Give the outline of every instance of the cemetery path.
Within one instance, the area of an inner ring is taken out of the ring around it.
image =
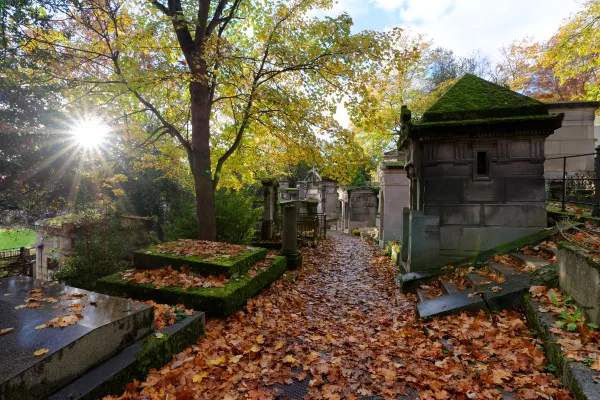
[[[207,323],[206,336],[159,371],[153,371],[143,383],[132,382],[120,399],[269,399],[273,398],[314,399],[368,398],[483,399],[513,398],[511,392],[522,398],[533,399],[544,398],[565,399],[571,398],[553,375],[544,371],[545,358],[530,335],[523,316],[513,310],[495,314],[465,314],[421,322],[415,317],[413,296],[397,294],[394,282],[396,271],[388,258],[375,248],[355,237],[333,232],[318,248],[304,250],[304,267],[287,274],[250,301],[245,308],[225,320],[211,320]]]

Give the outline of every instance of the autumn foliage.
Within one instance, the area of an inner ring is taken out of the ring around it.
[[[226,320],[211,320],[207,323],[206,336],[177,356],[160,370],[152,370],[144,382],[132,382],[120,399],[238,399],[269,399],[284,395],[289,384],[303,385],[306,399],[352,399],[378,395],[389,399],[411,394],[426,399],[498,399],[503,392],[512,392],[520,399],[570,399],[569,395],[555,376],[545,370],[547,362],[521,312],[507,311],[497,314],[463,314],[422,322],[415,317],[415,296],[397,294],[394,279],[396,272],[389,259],[356,238],[348,236],[334,236],[316,248],[303,251],[304,265],[299,271],[287,274]]]

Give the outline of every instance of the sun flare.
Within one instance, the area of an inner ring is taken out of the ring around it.
[[[84,148],[91,149],[99,147],[103,145],[108,137],[109,127],[103,123],[97,118],[88,118],[88,119],[80,121],[75,125],[71,132],[78,145]]]

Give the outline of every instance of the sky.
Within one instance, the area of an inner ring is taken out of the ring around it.
[[[353,18],[355,32],[366,29],[375,30],[384,30],[396,26],[408,28],[413,32],[423,34],[434,42],[434,45],[452,49],[459,56],[467,56],[479,48],[493,60],[498,58],[499,48],[517,39],[530,36],[538,40],[548,39],[558,28],[565,18],[582,8],[581,0],[338,0],[337,4],[326,14],[334,15],[345,11]]]
[[[488,56],[493,63],[500,59],[500,48],[509,44],[514,40],[528,36],[538,41],[549,39],[557,30],[563,20],[582,8],[582,0],[338,0],[337,4],[325,13],[332,16],[347,12],[354,21],[353,31],[357,32],[363,30],[385,30],[397,26],[409,29],[412,33],[425,35],[426,39],[433,41],[433,47],[438,46],[453,50],[458,57],[470,56],[475,50],[481,50],[482,54]],[[344,126],[348,126],[349,120],[343,107],[339,107],[335,118]]]

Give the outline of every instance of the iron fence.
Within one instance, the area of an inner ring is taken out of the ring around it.
[[[311,240],[318,241],[326,238],[326,232],[327,228],[326,223],[326,214],[318,214],[298,213],[297,220],[297,230],[298,238],[302,240],[313,239]]]
[[[31,248],[26,248],[13,249],[9,249],[0,251],[0,278],[10,276],[22,275],[33,276],[33,262],[32,258],[35,253],[35,249]]]
[[[600,216],[600,194],[596,189],[600,175],[600,147],[597,147],[595,153],[582,154],[569,156],[557,157],[549,157],[545,160],[562,160],[562,177],[546,179],[546,186],[547,200],[560,202],[562,211],[566,211],[566,205],[569,203],[592,208],[592,215],[596,216]],[[567,170],[567,159],[595,156],[594,165],[596,170],[592,172],[585,172],[569,173]]]

